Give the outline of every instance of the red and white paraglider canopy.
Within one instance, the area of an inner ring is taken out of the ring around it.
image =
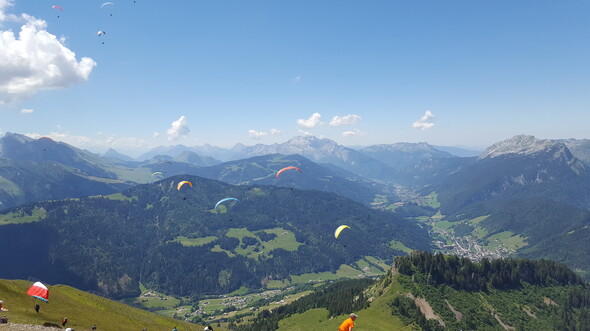
[[[38,299],[48,302],[48,290],[46,286],[40,282],[36,282],[28,289],[27,294]]]

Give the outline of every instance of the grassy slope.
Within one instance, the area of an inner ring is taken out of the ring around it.
[[[60,320],[64,317],[68,318],[68,326],[78,330],[89,330],[92,325],[96,324],[99,330],[105,331],[134,330],[140,330],[146,327],[150,330],[169,330],[176,326],[181,330],[203,330],[202,326],[191,324],[162,316],[138,309],[75,289],[64,285],[56,285],[50,287],[49,303],[44,303],[27,295],[26,292],[31,283],[23,280],[6,280],[0,279],[0,300],[4,300],[4,307],[10,311],[1,313],[7,316],[12,323],[47,325],[55,324],[61,326]],[[34,306],[38,302],[41,307],[40,313],[35,313]]]
[[[412,330],[412,326],[405,326],[403,322],[397,317],[392,314],[392,310],[388,305],[398,293],[404,291],[400,284],[395,281],[383,290],[383,294],[374,298],[370,306],[357,312],[358,317],[355,323],[354,331],[379,331],[406,330]],[[295,314],[279,322],[279,331],[329,330],[336,330],[341,323],[349,316],[346,315],[338,316],[331,319],[328,318],[328,310],[323,309],[312,309],[301,314]]]

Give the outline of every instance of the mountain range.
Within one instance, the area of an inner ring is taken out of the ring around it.
[[[58,201],[39,202],[6,210],[0,216],[0,241],[17,254],[4,257],[0,277],[11,278],[34,277],[52,282],[66,282],[79,288],[100,291],[105,295],[122,297],[139,293],[139,283],[156,290],[181,296],[214,293],[227,293],[242,287],[257,289],[270,280],[284,280],[304,273],[335,272],[343,265],[353,265],[369,256],[391,262],[392,255],[404,254],[398,247],[429,250],[431,246],[427,231],[417,224],[391,213],[372,209],[331,193],[265,186],[232,185],[199,177],[183,175],[168,178],[158,182],[136,186],[119,194]],[[240,202],[214,207],[216,202],[226,197],[234,197]],[[351,229],[334,238],[334,229],[343,224]],[[191,184],[178,189],[176,184],[187,179]]]
[[[550,140],[520,135],[492,145],[476,157],[459,157],[424,143],[402,143],[349,148],[329,140],[306,136],[293,138],[281,144],[247,146],[237,145],[232,148],[175,146],[156,149],[135,160],[112,150],[101,156],[47,138],[33,139],[10,132],[0,139],[0,202],[5,209],[0,214],[0,235],[21,253],[9,259],[11,267],[2,277],[21,277],[29,273],[87,288],[100,288],[111,295],[123,296],[136,293],[139,281],[171,293],[208,292],[220,293],[243,285],[254,289],[269,280],[307,272],[331,271],[367,256],[382,257],[417,248],[430,250],[437,241],[439,249],[477,256],[480,249],[533,258],[548,258],[565,263],[586,278],[590,275],[590,260],[585,254],[590,248],[590,173],[588,160],[589,140]],[[343,220],[360,229],[354,242],[363,242],[353,249],[321,244]],[[229,266],[225,269],[213,268],[214,277],[194,271],[202,260],[191,261],[190,254],[196,254],[209,262],[216,259]],[[277,230],[292,234],[294,240],[271,255],[282,257],[274,265],[267,252],[276,242]],[[164,267],[204,276],[201,287],[186,284],[176,275],[166,275]],[[226,196],[234,196],[242,201],[213,211],[211,205]],[[188,179],[196,186],[189,192],[175,190],[174,183]],[[149,255],[149,264],[136,265],[129,258],[138,256],[139,251]],[[284,166],[297,166],[302,172],[275,174]],[[461,237],[477,244],[470,249],[460,245]],[[308,263],[309,253],[321,264]],[[44,234],[22,239],[31,232]],[[20,265],[29,260],[37,262],[31,266]],[[38,257],[33,246],[44,252]],[[345,252],[352,249],[355,253],[348,257]]]

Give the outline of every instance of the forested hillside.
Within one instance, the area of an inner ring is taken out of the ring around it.
[[[11,207],[35,201],[54,199],[62,199],[90,195],[115,193],[132,186],[132,183],[121,180],[88,176],[77,170],[52,161],[23,161],[0,158],[0,209]]]
[[[590,288],[575,273],[562,264],[544,260],[510,259],[486,260],[476,263],[464,258],[454,256],[415,251],[408,256],[398,256],[389,273],[374,283],[368,280],[357,280],[341,282],[322,287],[311,294],[272,311],[263,311],[249,325],[236,328],[241,330],[286,331],[300,330],[302,326],[313,329],[324,329],[335,328],[351,312],[358,314],[355,329],[361,330],[382,331],[406,328],[413,330],[588,330],[590,319]],[[314,321],[308,320],[313,315]]]
[[[210,293],[228,293],[241,287],[258,288],[270,280],[288,278],[292,275],[312,272],[335,271],[343,264],[351,264],[368,255],[391,261],[392,256],[404,253],[394,249],[393,240],[413,249],[429,249],[428,233],[412,221],[406,221],[392,214],[369,209],[360,204],[330,193],[263,186],[236,186],[192,176],[174,177],[151,184],[141,185],[112,196],[98,196],[65,201],[44,202],[7,210],[0,218],[0,241],[13,252],[4,259],[0,277],[13,278],[35,277],[51,282],[57,280],[85,289],[99,290],[108,295],[119,297],[135,295],[139,290],[139,282],[159,291],[183,296]],[[214,209],[216,202],[226,197],[234,197],[240,200]],[[342,223],[351,227],[334,239],[334,231]],[[176,186],[182,180],[192,181],[192,187],[184,185],[179,191]]]
[[[545,260],[508,259],[490,260],[484,259],[476,264],[467,259],[423,252],[415,252],[408,256],[396,258],[394,266],[397,275],[391,274],[385,277],[382,285],[397,283],[401,285],[405,294],[397,296],[391,303],[392,313],[401,317],[408,323],[414,323],[427,330],[459,329],[468,330],[496,330],[502,328],[509,330],[517,329],[530,330],[586,330],[590,322],[590,289],[575,273],[562,264]]]

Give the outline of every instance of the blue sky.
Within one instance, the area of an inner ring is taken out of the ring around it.
[[[182,144],[190,146],[208,144],[224,146],[280,143],[303,133],[328,138],[346,146],[425,141],[434,145],[484,147],[519,134],[530,134],[542,138],[590,138],[590,1],[438,0],[410,1],[235,0],[185,1],[117,0],[100,8],[104,1],[56,0],[50,1],[0,0],[0,132],[18,132],[34,137],[46,136],[98,152],[112,147],[131,156],[160,145]]]

